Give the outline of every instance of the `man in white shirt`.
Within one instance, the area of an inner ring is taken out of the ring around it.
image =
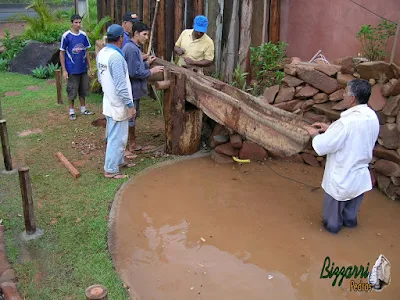
[[[319,156],[327,155],[326,164],[322,184],[324,190],[323,211],[323,225],[331,233],[338,233],[343,226],[350,227],[357,227],[357,213],[362,201],[364,193],[372,189],[371,177],[368,167],[373,155],[373,150],[379,134],[379,122],[375,112],[367,105],[371,92],[371,86],[367,80],[355,79],[348,82],[344,95],[344,100],[349,102],[351,108],[341,113],[341,118],[329,125],[317,122],[307,129],[312,138],[312,146]]]

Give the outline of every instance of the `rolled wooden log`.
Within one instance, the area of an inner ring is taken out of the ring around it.
[[[170,80],[164,80],[162,81],[156,81],[155,84],[155,88],[158,90],[164,90],[169,88],[170,86]]]

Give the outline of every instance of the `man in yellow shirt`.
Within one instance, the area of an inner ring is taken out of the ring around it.
[[[177,41],[174,48],[175,53],[179,56],[178,66],[191,67],[207,67],[213,64],[214,56],[214,43],[212,39],[206,34],[208,26],[208,21],[206,17],[202,15],[197,15],[194,20],[194,25],[193,29],[187,29],[182,32]]]

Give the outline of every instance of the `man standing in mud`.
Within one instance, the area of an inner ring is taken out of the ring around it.
[[[348,82],[344,95],[344,101],[348,102],[350,108],[341,113],[341,118],[329,125],[317,122],[306,128],[312,138],[312,146],[319,156],[327,155],[326,164],[322,184],[324,190],[323,209],[323,225],[330,233],[338,233],[342,227],[357,227],[357,214],[365,193],[373,188],[368,167],[373,155],[373,150],[379,134],[379,123],[376,113],[367,105],[371,92],[371,86],[367,80],[355,79]]]

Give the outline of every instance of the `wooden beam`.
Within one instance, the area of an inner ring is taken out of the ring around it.
[[[33,197],[32,194],[31,180],[29,174],[29,167],[22,167],[18,169],[19,175],[20,187],[22,199],[24,218],[24,222],[26,234],[29,235],[36,233],[36,227],[34,215]]]
[[[273,43],[277,43],[280,39],[280,11],[281,11],[280,7],[281,1],[279,0],[271,0],[270,12],[269,33],[269,40]]]
[[[150,0],[143,0],[143,14],[142,18],[144,23],[148,25],[150,24]]]
[[[174,43],[177,41],[180,35],[183,30],[183,4],[182,0],[177,0],[175,1],[174,14],[175,18],[174,35]]]
[[[155,17],[155,18],[157,22],[157,53],[156,53],[158,57],[163,58],[165,57],[165,0],[160,0],[159,4],[158,13]]]
[[[126,0],[122,0],[121,15],[121,22],[122,24],[122,19],[125,14],[127,11],[127,2]]]
[[[172,56],[175,43],[174,36],[175,19],[174,16],[174,6],[175,0],[165,0],[165,59],[170,62]]]
[[[239,63],[242,70],[248,73],[251,73],[250,66],[250,57],[251,35],[251,29],[253,9],[253,0],[243,0],[242,3],[240,21],[241,26],[240,29],[239,57]],[[250,79],[250,75],[246,77],[248,84]]]
[[[137,13],[137,7],[138,9],[137,4],[137,0],[131,0],[131,12],[138,14]]]
[[[198,15],[202,15],[203,13],[203,0],[193,0],[193,11],[194,17]]]
[[[61,152],[57,152],[56,155],[57,157],[70,172],[75,178],[81,177],[79,172],[68,160]]]
[[[6,120],[0,120],[0,137],[2,146],[2,150],[5,168],[8,172],[12,170],[12,163],[10,147],[9,143],[7,127],[6,122]]]

